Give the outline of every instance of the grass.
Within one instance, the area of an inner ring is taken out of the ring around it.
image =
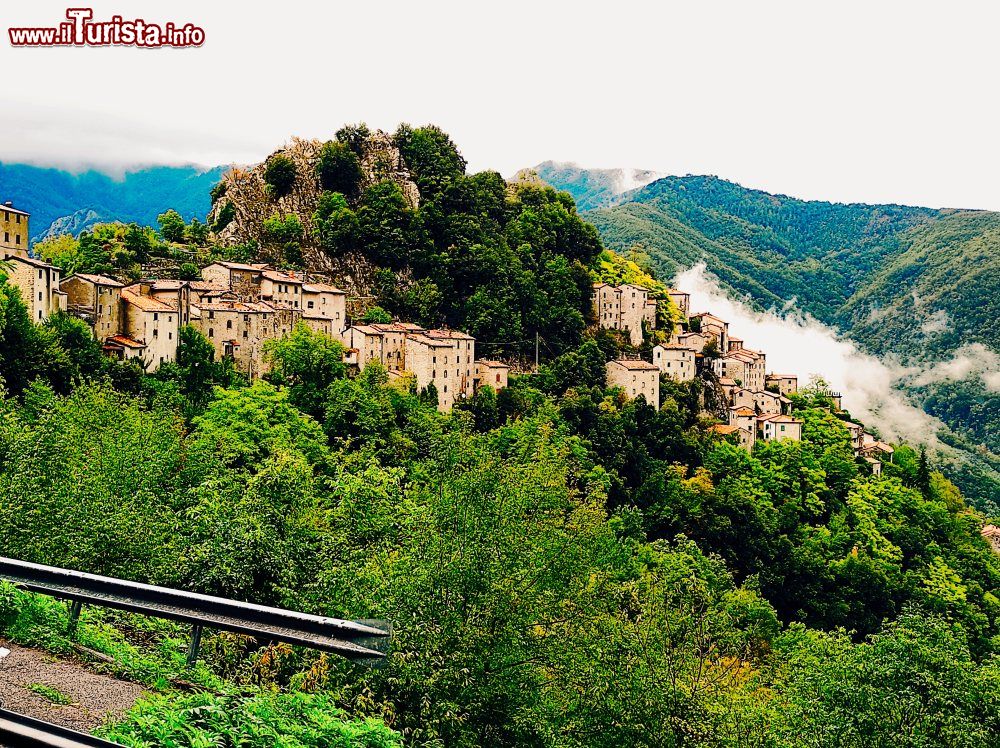
[[[7,583],[0,582],[0,631],[11,640],[22,645],[41,649],[64,656],[79,655],[72,645],[76,643],[112,658],[115,664],[96,663],[93,668],[163,691],[171,691],[171,680],[178,677],[212,690],[219,690],[223,681],[201,662],[190,668],[185,661],[188,638],[187,628],[173,622],[89,606],[84,606],[75,635],[70,636],[68,608],[64,602],[45,596],[25,592]]]
[[[69,705],[73,703],[71,698],[54,687],[41,683],[33,683],[26,686],[26,689],[46,699],[52,703],[58,705]]]

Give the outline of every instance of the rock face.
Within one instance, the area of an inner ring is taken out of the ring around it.
[[[289,144],[274,152],[289,157],[296,166],[296,179],[289,193],[277,199],[271,195],[264,179],[266,161],[248,169],[233,168],[223,176],[224,194],[216,200],[208,219],[210,226],[215,226],[224,210],[233,214],[229,223],[215,233],[217,240],[224,244],[239,244],[253,242],[264,245],[263,222],[273,216],[297,215],[304,229],[302,247],[304,259],[310,270],[333,271],[332,263],[320,250],[315,239],[313,218],[322,190],[316,172],[316,165],[323,145],[322,141],[293,138]],[[393,181],[398,185],[409,205],[415,209],[419,204],[419,191],[400,153],[387,133],[376,130],[361,145],[362,190],[381,181]]]

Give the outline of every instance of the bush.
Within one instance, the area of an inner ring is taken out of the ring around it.
[[[296,178],[296,166],[291,158],[282,154],[275,154],[267,160],[264,172],[264,180],[267,184],[272,197],[281,197],[290,193]]]

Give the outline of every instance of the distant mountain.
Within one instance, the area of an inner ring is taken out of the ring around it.
[[[609,170],[590,170],[547,162],[534,169],[555,188],[589,196],[592,207],[584,216],[599,229],[605,245],[620,252],[638,248],[647,254],[654,268],[665,278],[701,262],[738,296],[748,296],[763,308],[783,308],[788,302],[846,333],[864,349],[877,355],[893,354],[906,364],[944,361],[973,347],[979,356],[968,364],[969,370],[996,365],[1000,345],[1000,214],[981,211],[941,210],[895,205],[843,204],[802,200],[752,189],[712,176],[664,177],[628,194],[609,195]],[[956,381],[914,384],[908,391],[928,412],[939,417],[964,438],[983,444],[995,454],[985,456],[996,466],[1000,449],[1000,394],[985,387],[978,375]]]
[[[176,209],[187,221],[195,217],[204,220],[211,206],[209,192],[229,167],[219,166],[207,170],[192,166],[160,166],[129,172],[120,178],[93,171],[77,174],[57,169],[18,164],[0,164],[0,200],[11,200],[18,207],[31,213],[32,240],[39,240],[51,234],[66,233],[78,234],[96,223],[110,221],[135,222],[146,225],[155,225],[157,215],[169,208]]]
[[[601,169],[584,169],[572,163],[546,161],[534,167],[534,171],[546,182],[568,192],[573,196],[579,210],[583,211],[613,205],[620,201],[624,194],[648,184],[664,175],[648,170],[629,168]]]

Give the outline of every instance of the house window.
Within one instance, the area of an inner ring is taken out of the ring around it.
[[[154,328],[152,332],[152,336],[155,338],[159,337],[158,336],[158,329],[156,328]]]
[[[231,320],[227,320],[227,329],[232,329],[232,320],[230,319]]]
[[[208,317],[210,320],[214,320],[215,317],[214,310],[210,310],[208,316]]]
[[[214,338],[214,330],[213,328],[209,328],[208,333],[208,337],[210,338]]]
[[[168,340],[172,340],[172,331],[168,331]]]
[[[247,339],[248,337],[248,331],[246,330],[244,330],[242,334],[243,339]]]
[[[307,302],[307,308],[311,310],[312,309],[314,308],[314,301],[311,300]]]
[[[21,243],[21,237],[19,234],[15,236],[15,244],[18,245]]]
[[[156,313],[154,312],[153,316],[153,320],[156,321],[158,321],[158,313]]]

